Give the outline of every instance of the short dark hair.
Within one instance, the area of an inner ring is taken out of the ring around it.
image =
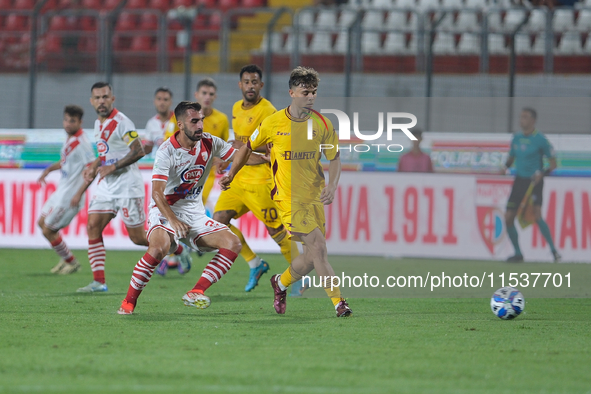
[[[113,89],[110,83],[101,81],[94,83],[91,88],[91,92],[95,89],[99,89],[105,87],[109,87],[110,91],[113,92]]]
[[[305,87],[317,87],[320,80],[318,72],[312,68],[298,66],[291,72],[289,80],[289,89],[302,85]]]
[[[196,111],[200,111],[202,107],[201,106],[198,102],[185,101],[181,101],[175,108],[174,113],[177,120],[184,118],[184,117],[189,109],[192,109]]]
[[[76,117],[81,121],[83,117],[84,113],[84,112],[83,108],[77,105],[66,105],[64,109],[64,114],[66,114],[72,117]]]
[[[241,81],[241,79],[244,73],[256,73],[258,74],[260,79],[262,80],[263,73],[261,68],[257,65],[255,64],[251,64],[243,67],[242,68],[239,75]]]
[[[171,98],[173,97],[173,94],[171,90],[167,87],[160,87],[155,91],[154,96],[160,92],[164,92],[170,94]]]
[[[521,111],[529,112],[531,116],[535,119],[537,119],[537,111],[531,107],[525,107],[521,109],[523,110]]]
[[[207,78],[200,80],[197,84],[196,91],[198,91],[201,87],[205,86],[212,87],[217,91],[217,86],[215,82],[212,78]]]
[[[419,128],[413,128],[413,129],[409,131],[418,139],[422,139],[422,137],[423,131]]]

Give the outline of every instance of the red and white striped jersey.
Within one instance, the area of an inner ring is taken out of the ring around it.
[[[177,139],[179,131],[160,146],[156,154],[152,175],[152,181],[166,181],[165,195],[169,205],[177,212],[183,211],[190,212],[205,212],[202,200],[201,192],[209,174],[213,163],[212,157],[217,157],[225,161],[231,158],[236,150],[228,143],[223,140],[208,133],[203,133],[202,138],[191,150],[186,149],[181,146]],[[155,207],[155,203],[153,199],[149,208]]]
[[[58,191],[63,195],[70,198],[79,190],[83,182],[82,172],[86,165],[92,163],[95,159],[95,155],[91,145],[81,128],[73,135],[69,137],[62,147],[60,154],[61,172],[61,178],[58,184]]]
[[[94,130],[97,147],[102,166],[114,164],[126,156],[130,151],[129,145],[139,137],[134,123],[126,116],[114,108],[108,118],[101,124],[98,119],[95,121]],[[137,162],[122,168],[103,178],[99,183],[95,194],[101,196],[111,198],[133,198],[144,197],[145,193],[143,181]]]
[[[155,153],[157,149],[162,143],[164,139],[164,136],[169,127],[169,123],[171,123],[172,119],[172,115],[167,119],[162,119],[159,114],[157,114],[149,119],[145,127],[145,139],[153,143],[155,148],[153,152]]]

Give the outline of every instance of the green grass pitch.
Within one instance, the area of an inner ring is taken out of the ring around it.
[[[347,319],[336,319],[331,302],[325,298],[288,298],[287,315],[279,316],[274,313],[268,275],[263,276],[260,286],[248,294],[243,291],[249,267],[239,258],[230,273],[208,291],[213,303],[206,311],[184,307],[180,297],[193,286],[207,260],[195,258],[192,272],[182,277],[174,270],[164,278],[155,275],[141,296],[134,316],[122,316],[115,314],[126,291],[133,267],[142,252],[107,252],[107,294],[79,294],[74,291],[92,280],[85,251],[74,252],[84,266],[81,272],[68,276],[52,276],[48,270],[58,261],[52,250],[0,250],[0,392],[77,393],[404,393],[591,393],[591,302],[589,298],[527,298],[525,313],[512,321],[501,321],[490,312],[489,296],[466,298],[349,298],[354,315]],[[286,266],[280,255],[266,255],[273,272],[280,272]],[[391,260],[385,262],[393,267],[430,264],[421,260]],[[591,266],[578,264],[572,268],[582,276]],[[363,264],[384,263],[383,259],[363,258]],[[488,262],[477,268],[482,272],[497,263]],[[358,259],[330,257],[336,263]]]

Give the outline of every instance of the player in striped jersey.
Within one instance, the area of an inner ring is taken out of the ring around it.
[[[63,228],[67,226],[85,204],[85,191],[91,183],[85,181],[82,175],[83,169],[94,161],[95,157],[92,147],[81,128],[83,113],[83,109],[75,105],[69,105],[64,108],[63,125],[68,137],[60,152],[60,161],[53,164],[45,169],[39,179],[39,183],[44,184],[46,176],[54,170],[61,170],[62,175],[57,189],[46,202],[42,209],[38,224],[44,235],[61,259],[57,265],[51,269],[51,273],[58,274],[70,274],[79,270],[80,265],[63,240],[59,232]]]
[[[91,87],[91,96],[90,101],[98,115],[94,125],[94,130],[99,158],[90,166],[84,170],[84,176],[87,181],[92,181],[99,174],[98,184],[89,206],[87,230],[89,241],[88,255],[94,280],[88,285],[78,289],[77,292],[104,292],[108,290],[105,280],[105,251],[102,234],[109,222],[121,211],[123,220],[131,241],[138,245],[149,246],[144,228],[145,219],[144,206],[144,182],[136,162],[145,155],[134,124],[130,119],[113,106],[115,99],[110,83],[98,82]]]
[[[159,87],[156,91],[154,97],[154,104],[157,114],[149,119],[145,127],[145,139],[143,143],[145,154],[147,155],[155,152],[164,140],[164,136],[172,121],[173,113],[171,109],[173,93],[168,87]]]
[[[217,86],[215,82],[212,78],[206,78],[198,81],[194,95],[195,99],[201,106],[205,117],[204,122],[204,130],[208,133],[221,139],[227,141],[229,137],[229,124],[227,116],[222,112],[213,107],[213,105],[217,97]],[[189,271],[184,270],[182,263],[180,266],[177,256],[172,255],[167,257],[161,262],[156,271],[160,275],[165,275],[170,267],[174,267],[178,266],[179,273],[183,274]],[[215,179],[215,170],[213,169],[208,177],[202,192],[202,200],[204,205],[207,203],[208,197],[213,187]],[[171,121],[172,125],[169,125],[164,136],[164,140],[167,140],[179,130],[176,119],[173,113]],[[202,257],[202,253],[198,251],[198,255]]]
[[[118,311],[119,314],[132,314],[134,310],[139,296],[151,277],[158,264],[166,254],[181,248],[179,240],[202,252],[219,250],[212,260],[208,263],[196,285],[182,297],[185,305],[205,309],[210,305],[210,299],[204,293],[211,285],[219,280],[231,267],[241,249],[241,242],[226,226],[208,217],[205,212],[201,194],[213,164],[213,158],[218,158],[224,161],[232,160],[235,150],[230,144],[219,138],[203,132],[203,122],[204,116],[201,105],[195,102],[182,101],[175,109],[176,120],[180,130],[161,145],[157,152],[152,175],[152,201],[150,206],[148,235],[149,245],[147,253],[139,260],[134,269],[127,295]],[[249,163],[256,164],[268,161],[262,155],[253,155]]]

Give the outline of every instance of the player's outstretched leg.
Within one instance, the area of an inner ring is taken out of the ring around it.
[[[52,247],[61,258],[59,263],[51,270],[51,273],[63,275],[71,274],[76,272],[81,268],[80,264],[71,252],[63,240],[60,234],[57,232],[57,238],[50,242]]]
[[[137,303],[137,300],[143,290],[151,278],[155,269],[159,263],[158,259],[151,256],[149,252],[147,252],[137,263],[134,268],[127,294],[120,307],[117,313],[123,315],[132,314]]]
[[[80,265],[63,240],[59,231],[48,227],[45,222],[45,217],[41,216],[37,223],[41,230],[43,235],[50,243],[56,254],[61,258],[57,265],[53,267],[50,271],[53,274],[62,274],[62,275],[74,273],[80,269]]]
[[[334,306],[337,317],[346,317],[351,315],[352,311],[349,307],[346,301],[342,296],[335,277],[334,271],[328,260],[327,254],[326,241],[324,235],[319,228],[315,228],[311,233],[301,236],[304,244],[304,253],[307,262],[312,262],[313,267],[323,283],[323,287]]]
[[[105,249],[102,237],[95,239],[89,239],[88,255],[93,276],[93,281],[88,285],[78,289],[77,292],[106,292],[108,289],[106,284],[104,271],[105,267],[105,255],[106,257]]]
[[[210,298],[203,293],[214,283],[218,281],[229,271],[238,255],[235,251],[223,248],[219,248],[218,252],[205,268],[201,277],[196,284],[193,289],[186,293],[182,298],[186,306],[190,306],[205,310],[211,303]],[[236,238],[236,245],[240,245],[239,241]],[[241,250],[238,246],[237,251]]]

